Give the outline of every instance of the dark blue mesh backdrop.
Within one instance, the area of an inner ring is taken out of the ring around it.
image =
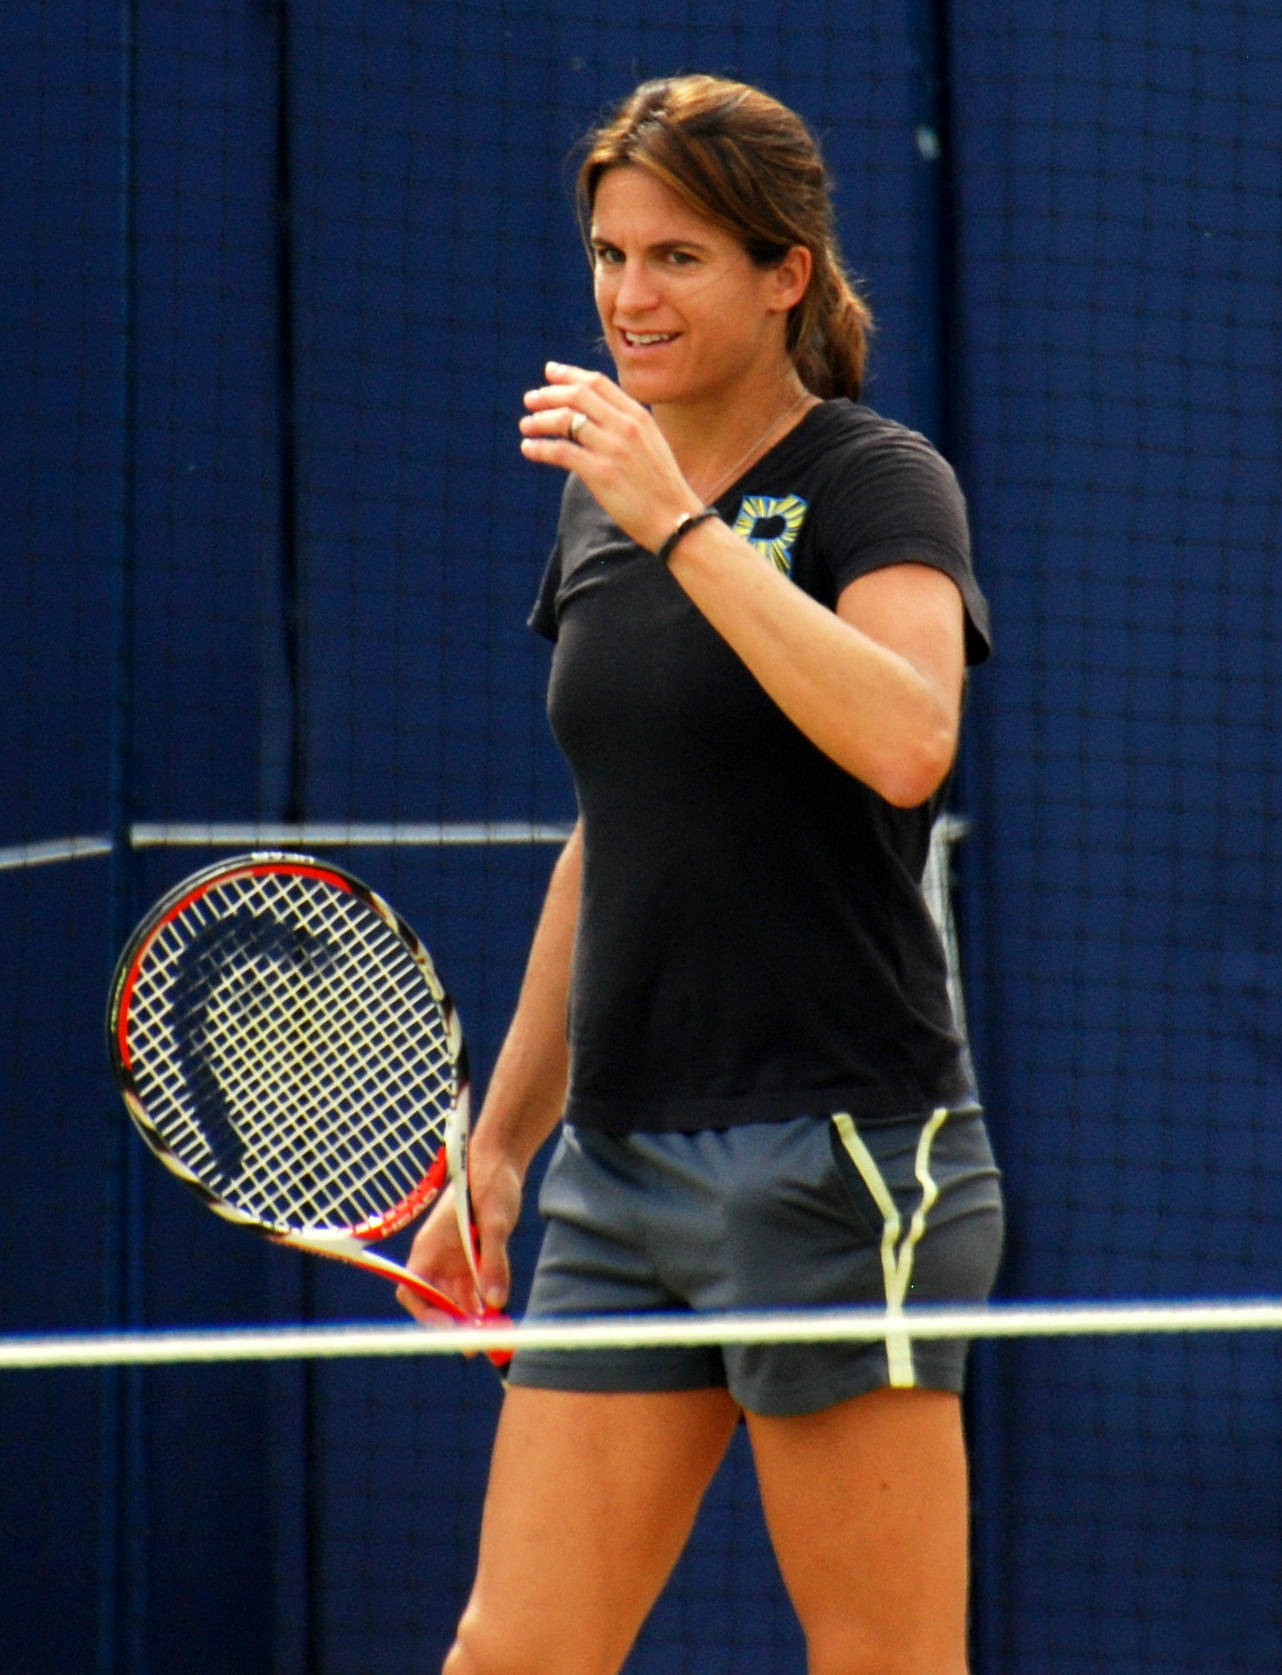
[[[1279,1292],[1280,1087],[1278,477],[1282,17],[1268,0],[1130,0],[1110,6],[758,3],[715,8],[378,0],[22,0],[0,18],[0,351],[4,389],[0,964],[0,1295],[6,1332],[395,1316],[382,1286],[241,1241],[139,1157],[105,1076],[100,1013],[115,948],[141,904],[219,847],[176,847],[177,823],[299,821],[397,829],[566,822],[573,802],[542,717],[545,652],[523,626],[551,534],[558,486],[517,455],[519,399],[545,359],[596,356],[588,283],[569,208],[570,148],[588,122],[644,75],[697,67],[755,79],[799,108],[822,136],[836,178],[844,241],[879,316],[870,401],[938,439],[967,487],[999,655],[975,680],[955,807],[971,824],[955,868],[974,1050],[1011,1197],[1008,1297],[1170,1297]],[[0,1642],[14,1675],[344,1675],[436,1667],[467,1585],[496,1388],[485,1367],[420,1363],[0,1377]],[[1282,1660],[1278,1347],[1267,1338],[984,1346],[971,1392],[976,1484],[975,1670],[983,1675],[1274,1675]],[[393,899],[432,948],[460,1004],[482,1082],[506,1020],[554,848],[550,843],[374,843],[357,835],[334,853]],[[800,1671],[804,1656],[773,1572],[746,1460],[736,1451],[630,1671]]]

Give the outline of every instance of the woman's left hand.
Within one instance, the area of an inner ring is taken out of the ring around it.
[[[551,362],[544,369],[549,383],[524,395],[527,413],[520,422],[524,457],[574,472],[623,531],[648,550],[657,550],[683,514],[701,510],[701,502],[688,484],[652,414],[603,373]]]

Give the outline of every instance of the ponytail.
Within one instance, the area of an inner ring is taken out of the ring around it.
[[[806,296],[794,309],[789,322],[789,347],[801,381],[812,393],[826,400],[841,395],[857,401],[861,396],[873,323],[870,309],[844,272],[837,252],[829,247],[817,261]]]

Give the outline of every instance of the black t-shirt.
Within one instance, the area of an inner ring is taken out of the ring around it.
[[[857,1115],[901,1114],[954,1101],[968,1093],[964,1054],[951,1017],[942,944],[919,887],[938,801],[901,811],[830,761],[786,718],[661,564],[615,526],[575,476],[564,493],[559,532],[530,624],[555,642],[548,702],[553,731],[573,770],[584,835],[584,872],[570,1002],[571,1075],[566,1120],[603,1131],[692,1130],[841,1110]],[[818,406],[717,503],[724,519],[806,591],[830,607],[855,577],[896,562],[924,562],[951,575],[965,600],[968,662],[988,655],[987,610],[971,570],[964,500],[949,467],[922,437],[843,399]]]

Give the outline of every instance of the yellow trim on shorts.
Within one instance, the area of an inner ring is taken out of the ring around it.
[[[938,1186],[930,1171],[930,1153],[935,1138],[950,1114],[947,1106],[934,1109],[919,1135],[914,1170],[922,1193],[905,1234],[900,1212],[876,1162],[849,1113],[834,1113],[831,1119],[846,1150],[883,1216],[880,1250],[888,1317],[893,1320],[902,1315],[903,1305],[910,1287],[916,1248],[924,1232],[927,1217],[938,1198]],[[917,1385],[911,1339],[905,1329],[892,1326],[885,1339],[890,1387],[911,1389]]]

